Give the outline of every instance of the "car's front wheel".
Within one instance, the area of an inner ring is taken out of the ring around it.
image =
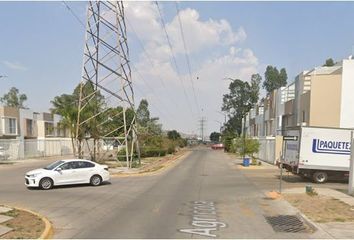
[[[47,177],[43,178],[42,178],[39,183],[39,187],[44,190],[48,190],[52,188],[53,186],[53,180]]]
[[[101,185],[102,181],[102,179],[99,175],[96,175],[92,176],[90,180],[90,184],[93,186],[97,186]]]

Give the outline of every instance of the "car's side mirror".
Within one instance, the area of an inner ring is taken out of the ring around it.
[[[59,167],[55,169],[57,170],[55,171],[61,172],[62,170],[63,169]]]

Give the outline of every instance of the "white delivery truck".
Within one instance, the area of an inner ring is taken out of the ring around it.
[[[299,127],[286,130],[284,136],[297,136],[297,141],[284,141],[284,155],[283,168],[288,170],[303,177],[312,178],[313,181],[317,183],[324,183],[330,178],[343,179],[347,179],[349,170],[350,160],[350,153],[351,133],[354,129],[333,128],[313,127]]]

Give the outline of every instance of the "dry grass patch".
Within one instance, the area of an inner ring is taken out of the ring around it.
[[[13,230],[5,234],[0,237],[2,239],[36,239],[40,237],[45,228],[45,223],[37,216],[28,212],[20,210],[15,209],[3,214],[7,216],[13,217],[13,218],[1,224],[3,225],[12,228]]]
[[[354,208],[347,204],[331,197],[319,195],[310,196],[306,194],[284,194],[284,198],[295,207],[298,209],[312,220],[319,223],[334,222],[354,222]]]

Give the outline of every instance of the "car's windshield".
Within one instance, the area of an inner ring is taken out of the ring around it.
[[[48,170],[52,170],[56,167],[62,164],[63,163],[65,162],[63,161],[57,161],[53,163],[44,168],[44,169]]]

